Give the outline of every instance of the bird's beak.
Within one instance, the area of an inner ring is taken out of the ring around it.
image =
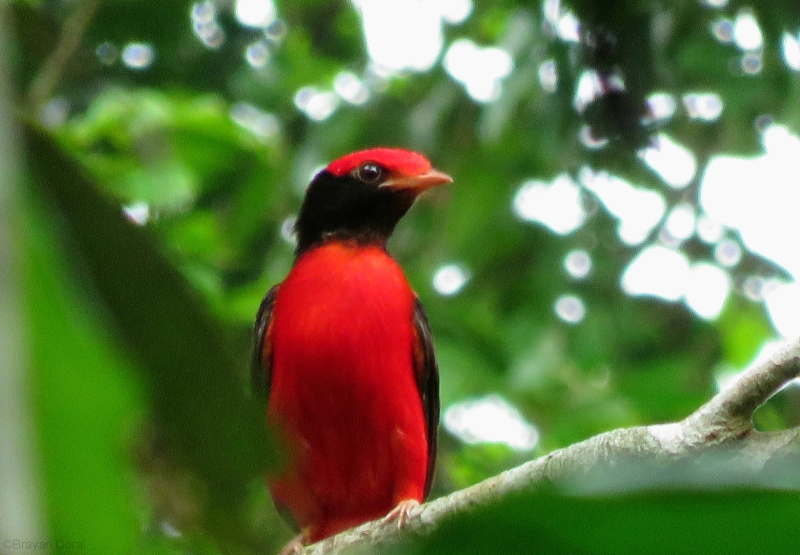
[[[430,171],[416,176],[400,176],[392,177],[380,185],[381,188],[386,188],[394,190],[411,190],[417,194],[421,193],[429,189],[443,184],[452,183],[453,179],[447,174],[431,169]]]

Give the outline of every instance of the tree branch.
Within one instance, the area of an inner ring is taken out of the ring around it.
[[[586,474],[601,464],[607,465],[635,456],[654,461],[673,462],[724,446],[740,455],[739,460],[750,470],[761,470],[771,459],[800,445],[800,430],[796,428],[779,432],[765,433],[756,431],[752,423],[754,412],[786,383],[800,374],[800,337],[768,357],[753,364],[734,381],[687,418],[679,422],[614,430],[599,435],[531,461],[472,486],[422,505],[402,530],[398,530],[396,524],[379,521],[370,522],[314,544],[304,550],[304,555],[335,555],[347,550],[391,544],[405,538],[430,534],[445,517],[496,501],[512,493],[529,490],[543,483]]]
[[[41,108],[50,96],[60,80],[70,59],[80,44],[86,30],[100,4],[100,0],[81,0],[66,19],[54,49],[34,79],[28,92],[28,104],[35,115]]]

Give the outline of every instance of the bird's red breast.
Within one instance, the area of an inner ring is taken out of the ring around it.
[[[414,370],[414,294],[396,262],[379,246],[337,241],[314,248],[301,255],[278,291],[275,300],[271,333],[272,379],[267,415],[286,441],[288,460],[284,470],[270,478],[270,488],[276,503],[288,509],[302,529],[311,529],[307,537],[312,542],[354,525],[385,515],[402,500],[424,500],[429,456],[425,416]]]

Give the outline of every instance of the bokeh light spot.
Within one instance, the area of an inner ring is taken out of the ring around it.
[[[725,267],[734,267],[739,263],[742,257],[742,249],[736,241],[730,239],[726,239],[719,242],[714,249],[714,256],[719,264]]]
[[[290,215],[284,219],[280,227],[280,233],[281,237],[284,241],[290,245],[295,246],[297,242],[297,239],[295,231],[295,226],[297,219],[296,215]]]
[[[557,90],[558,78],[557,67],[555,61],[551,59],[545,61],[540,64],[538,72],[539,81],[542,88],[545,92],[552,93]]]
[[[554,304],[554,310],[557,316],[563,321],[569,324],[576,324],[582,321],[586,314],[586,310],[585,305],[581,299],[574,295],[563,295],[558,298]]]
[[[404,70],[427,71],[434,65],[443,47],[444,41],[442,26],[444,22],[463,15],[464,10],[468,7],[466,18],[471,10],[471,3],[466,7],[462,1],[447,0],[443,3],[426,0],[353,0],[353,4],[360,12],[369,56],[374,63],[387,68],[391,73]]]
[[[588,105],[603,93],[603,87],[595,70],[584,70],[579,77],[573,100],[573,105],[578,112],[582,113]]]
[[[274,43],[277,43],[283,40],[288,32],[288,26],[284,20],[280,19],[274,19],[264,30],[264,38]]]
[[[646,100],[650,116],[657,121],[664,121],[670,119],[675,113],[677,106],[674,96],[670,94],[661,92],[657,92],[648,96]]]
[[[266,141],[277,137],[281,131],[277,117],[270,113],[265,112],[250,104],[242,102],[238,102],[232,106],[229,113],[232,120],[254,134],[259,138]]]
[[[784,283],[779,285],[770,291],[764,294],[764,300],[770,317],[774,327],[784,338],[791,339],[796,338],[800,336],[800,283],[796,282]]]
[[[683,241],[692,237],[695,231],[696,223],[696,216],[693,206],[687,203],[682,203],[675,206],[670,212],[665,222],[665,229],[671,236],[679,241]]]
[[[711,92],[703,93],[688,93],[683,95],[683,103],[690,118],[705,121],[716,121],[721,116],[723,109],[723,103],[721,98],[718,94]]]
[[[695,175],[697,168],[696,160],[693,153],[663,133],[656,137],[654,145],[649,146],[642,150],[639,155],[650,168],[657,173],[666,184],[674,188],[684,188],[691,182]]]
[[[343,99],[350,104],[359,105],[363,104],[370,98],[370,92],[368,86],[352,72],[346,71],[342,71],[335,76],[333,86],[336,93]]]
[[[564,257],[564,268],[570,276],[576,279],[583,279],[590,273],[592,266],[592,261],[590,256],[585,250],[572,250]]]
[[[700,317],[707,320],[715,319],[722,309],[731,289],[731,281],[727,272],[714,264],[703,262],[698,262],[692,266],[688,276],[685,297],[686,305]]]
[[[548,183],[536,180],[525,181],[516,193],[513,204],[514,210],[518,217],[524,220],[542,223],[556,233],[562,235],[568,234],[579,228],[585,220],[586,214],[582,206],[580,189],[568,175],[562,174],[554,179],[552,183]]]
[[[125,65],[133,69],[141,70],[150,67],[154,61],[155,56],[155,52],[152,46],[146,43],[137,43],[129,43],[123,48],[122,55],[122,60]]]
[[[245,50],[245,59],[247,60],[248,64],[255,68],[261,68],[265,66],[269,60],[270,56],[269,50],[266,44],[262,41],[258,41],[247,46]]]
[[[460,292],[469,280],[470,275],[468,271],[463,265],[451,263],[442,266],[434,274],[432,282],[434,289],[440,294],[444,296],[452,296]]]
[[[791,69],[795,71],[800,71],[800,42],[797,36],[794,36],[788,33],[784,33],[781,42],[781,51],[785,64]]]
[[[294,98],[295,105],[311,119],[315,121],[322,121],[333,115],[339,104],[339,98],[335,93],[328,91],[320,91],[314,87],[309,86],[299,89]]]
[[[483,398],[466,401],[452,405],[444,412],[443,423],[448,432],[469,444],[492,443],[503,443],[516,450],[526,451],[531,450],[537,445],[539,438],[539,433],[535,426],[528,422],[517,409],[501,397],[497,395],[490,395]]]
[[[619,177],[611,175],[605,172],[595,172],[585,166],[580,172],[580,179],[585,188],[595,194],[610,214],[616,217],[619,223],[617,230],[618,235],[623,242],[629,245],[639,244],[646,240],[649,234],[662,219],[666,210],[666,203],[663,196],[658,192],[642,187],[635,187],[627,181]]]
[[[797,215],[797,208],[800,204],[800,164],[800,138],[783,126],[772,124],[767,127],[762,136],[765,155],[749,158],[717,155],[711,158],[702,177],[699,195],[700,204],[706,213],[717,222],[738,232],[745,248],[754,253],[765,257],[780,265],[796,277],[800,276],[800,250],[797,246],[797,239],[800,235],[800,219]]]
[[[711,244],[717,243],[723,237],[724,231],[724,226],[703,212],[698,219],[696,228],[697,234],[699,239],[706,243]]]
[[[473,11],[473,4],[472,0],[438,0],[437,4],[441,14],[442,19],[446,22],[453,25],[459,24],[465,21]]]
[[[733,42],[733,32],[734,27],[733,22],[725,18],[721,18],[712,23],[711,27],[712,33],[718,41],[725,44]]]
[[[762,57],[760,53],[747,53],[742,56],[741,61],[741,68],[744,73],[748,75],[755,75],[761,72],[763,65]]]
[[[760,49],[763,43],[763,36],[759,25],[752,11],[750,10],[741,10],[737,15],[733,25],[733,39],[736,45],[741,49],[745,51],[751,51]]]
[[[48,128],[55,129],[66,123],[69,117],[71,106],[70,102],[65,97],[55,97],[48,100],[41,108],[39,112],[39,120],[42,125]]]
[[[458,39],[448,49],[444,59],[444,67],[453,78],[464,85],[470,97],[479,102],[492,102],[500,96],[502,88],[502,80],[510,74],[513,67],[513,63],[509,54],[501,49],[492,47],[480,48],[469,39]]]
[[[277,14],[274,3],[270,0],[236,0],[235,11],[235,16],[239,23],[245,26],[259,28],[265,28],[276,18]]]
[[[191,10],[191,18],[194,23],[208,23],[214,21],[216,17],[216,9],[214,3],[209,0],[193,4]]]
[[[758,302],[763,301],[765,280],[760,276],[750,276],[745,279],[742,285],[742,291],[749,300]]]
[[[192,25],[195,35],[209,48],[215,49],[222,45],[225,39],[224,32],[218,23],[216,18],[217,14],[215,6],[211,1],[207,0],[203,2],[196,3],[192,6],[191,13]]]
[[[151,215],[150,212],[150,208],[148,204],[144,202],[137,202],[123,207],[123,212],[128,220],[140,226],[144,226],[149,220]]]
[[[621,283],[623,291],[632,296],[652,296],[671,301],[677,301],[683,296],[690,271],[689,261],[683,253],[660,245],[646,247],[640,251],[623,272]]]

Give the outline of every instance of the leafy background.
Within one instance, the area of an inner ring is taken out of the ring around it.
[[[700,318],[682,301],[625,294],[620,276],[645,245],[665,244],[695,261],[714,261],[714,246],[693,236],[677,242],[665,235],[665,219],[637,246],[620,241],[615,218],[587,189],[579,194],[588,220],[575,230],[559,233],[514,214],[514,197],[527,179],[549,184],[562,173],[577,180],[582,166],[607,171],[660,194],[669,209],[683,202],[698,211],[702,167],[714,154],[757,156],[765,115],[793,129],[798,81],[781,41],[800,27],[800,14],[792,3],[690,2],[454,2],[471,10],[461,22],[441,23],[443,54],[428,69],[384,73],[371,62],[359,9],[347,1],[275,1],[275,17],[260,26],[243,25],[232,2],[15,0],[4,9],[6,98],[4,210],[7,305],[5,351],[21,353],[2,367],[10,418],[0,449],[20,456],[3,458],[2,540],[87,542],[76,553],[275,553],[291,533],[272,508],[260,476],[280,456],[271,448],[258,405],[246,395],[250,326],[263,293],[286,274],[292,262],[291,222],[312,172],[343,153],[378,144],[418,149],[455,178],[455,185],[424,197],[403,221],[389,245],[428,309],[440,364],[444,409],[495,393],[538,431],[536,448],[520,450],[501,442],[470,442],[443,428],[434,495],[446,494],[531,458],[615,427],[679,420],[715,393],[720,375],[744,368],[767,342],[780,337],[763,304],[742,294],[748,276],[792,283],[791,273],[750,251],[733,228],[722,231],[744,254],[728,271],[734,287],[717,317]],[[433,552],[485,549],[467,530],[494,530],[481,540],[518,552],[538,543],[553,553],[641,552],[649,534],[688,529],[675,551],[731,552],[765,545],[759,534],[706,536],[706,531],[763,511],[764,528],[798,509],[794,495],[736,492],[659,493],[584,500],[556,497],[521,499],[451,524],[427,546]],[[514,63],[495,99],[478,101],[444,67],[443,52],[461,38],[504,49]],[[696,155],[699,169],[684,188],[670,187],[636,155],[664,131]],[[679,96],[696,90],[714,92],[725,105],[721,116],[708,122],[690,118],[679,103],[673,116],[647,123],[647,97],[658,91]],[[756,415],[761,429],[778,429],[800,421],[797,389],[788,387]],[[764,43],[752,52],[714,36],[720,22],[732,24],[743,14],[757,19]],[[606,90],[580,111],[573,102],[582,72],[625,76],[625,93]],[[464,278],[454,295],[437,293],[433,277],[450,265]],[[588,277],[575,277],[565,270],[565,256],[584,250],[593,261]],[[553,308],[565,294],[577,296],[586,312],[572,324]],[[332,91],[344,70],[358,81],[366,98],[354,101]],[[581,43],[559,30],[554,13],[581,21]],[[579,138],[587,127],[607,145],[589,148]],[[587,528],[588,514],[606,513],[609,526]],[[758,72],[742,72],[745,55],[759,54]],[[321,114],[308,107],[300,91],[327,106]],[[557,85],[548,87],[542,66],[557,70]],[[778,551],[786,535],[769,536]]]

